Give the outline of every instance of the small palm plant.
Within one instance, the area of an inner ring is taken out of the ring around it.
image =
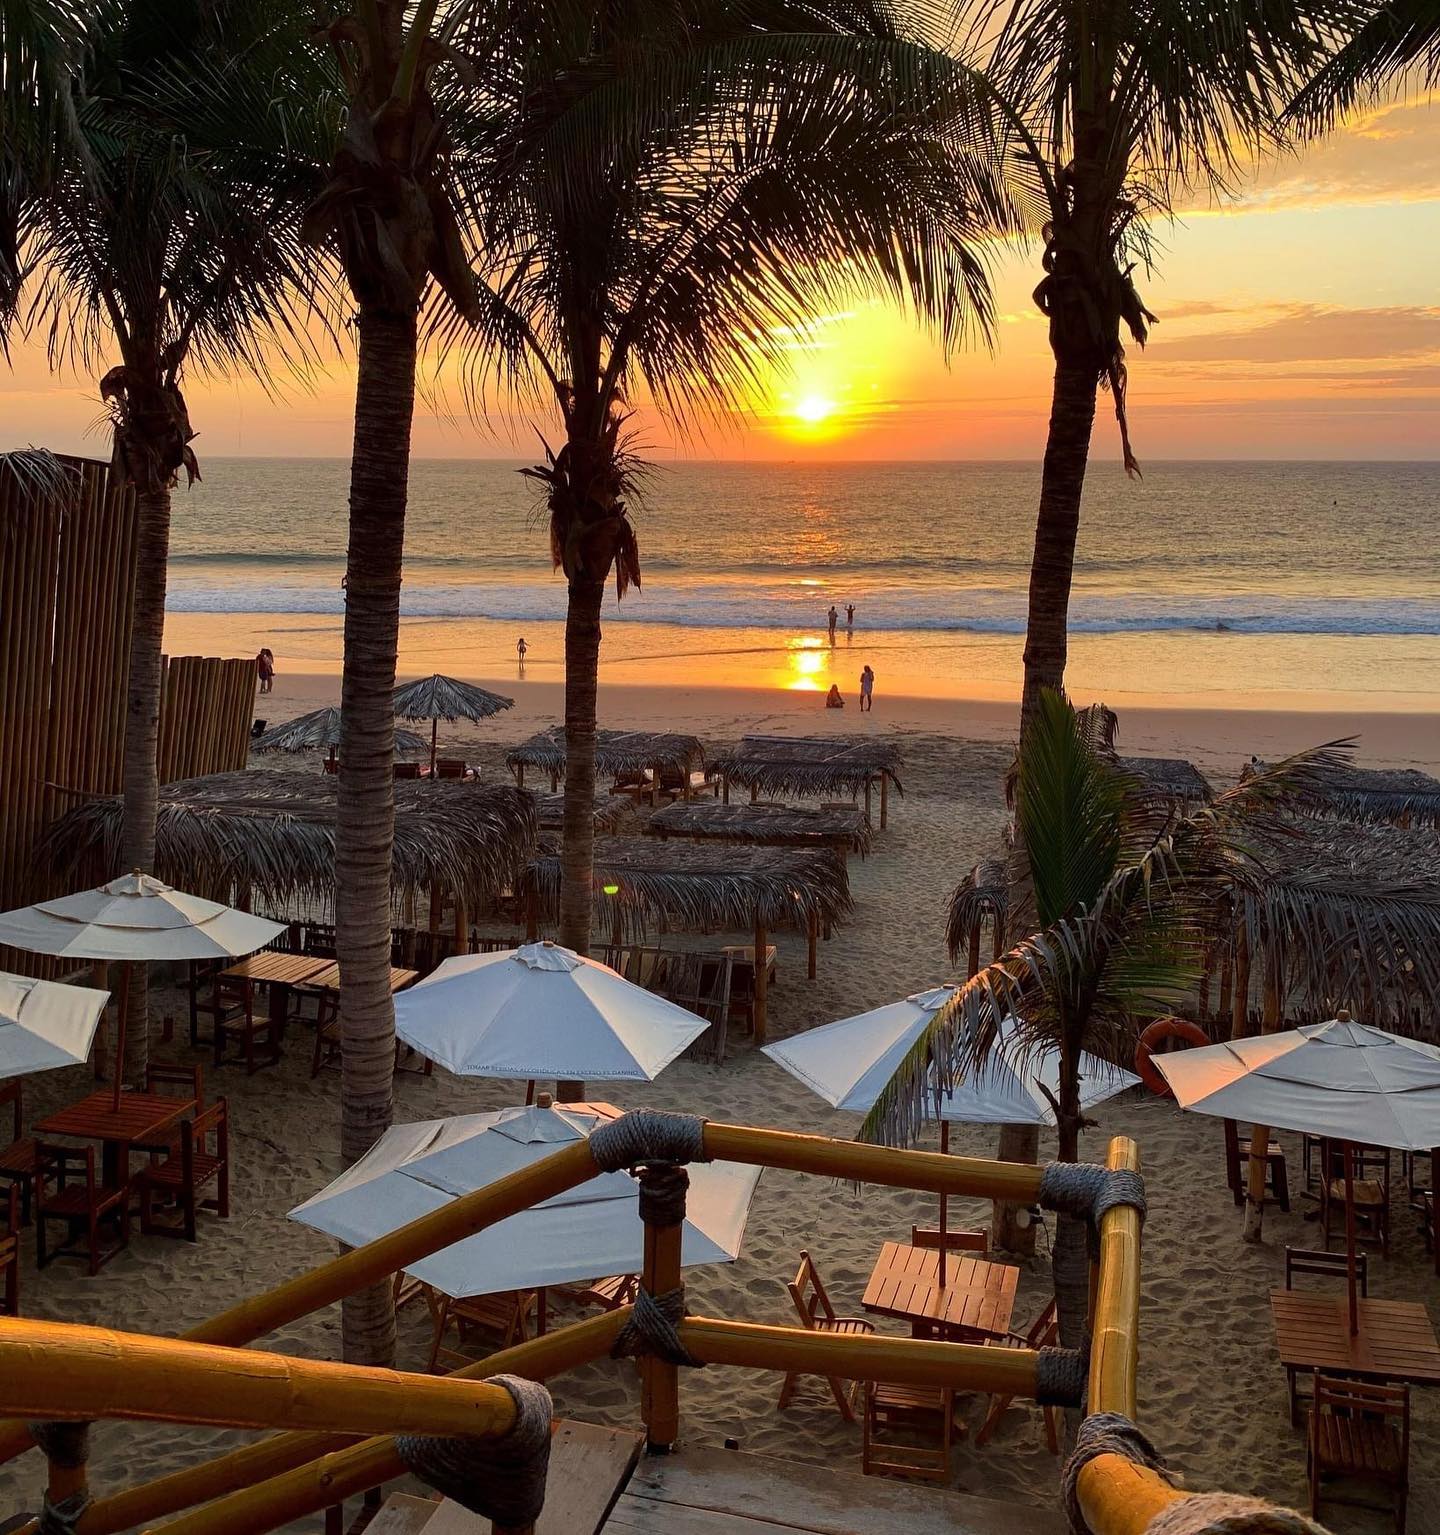
[[[934,1099],[967,1072],[982,1070],[1004,1020],[1013,1017],[1021,1044],[1059,1054],[1058,1090],[1052,1095],[1061,1161],[1076,1161],[1085,1120],[1080,1107],[1080,1057],[1085,1050],[1123,1065],[1132,1061],[1141,1025],[1172,1010],[1194,990],[1215,925],[1217,907],[1238,884],[1261,877],[1265,848],[1286,835],[1285,808],[1341,759],[1332,747],[1304,753],[1250,779],[1189,816],[1181,816],[1119,767],[1106,746],[1103,714],[1075,712],[1061,694],[1045,691],[1023,740],[1012,782],[1017,850],[1007,931],[1027,934],[960,988],[906,1057],[865,1121],[861,1137],[895,1144],[913,1140]],[[1054,1276],[1063,1343],[1079,1347],[1087,1310],[1088,1264],[1083,1227],[1077,1219],[1061,1215],[1054,1245]]]

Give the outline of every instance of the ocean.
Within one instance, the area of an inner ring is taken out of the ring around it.
[[[857,644],[895,692],[940,696],[1002,696],[1017,686],[1039,468],[1011,463],[757,464],[684,462],[657,466],[634,510],[645,581],[641,592],[607,603],[605,665],[608,679],[817,687],[858,668]],[[1440,698],[1440,463],[1155,463],[1134,483],[1102,455],[1089,474],[1071,613],[1073,686],[1077,692],[1273,707],[1433,709]],[[258,637],[291,669],[326,669],[337,662],[348,464],[341,460],[204,459],[204,482],[176,496],[168,609]],[[510,462],[430,460],[413,464],[403,600],[402,672],[435,668],[502,677],[523,631],[536,669],[557,666],[565,587],[549,566],[545,520],[533,488]],[[830,656],[825,614],[832,602],[842,611],[835,657]],[[845,631],[845,605],[855,605],[855,628]]]

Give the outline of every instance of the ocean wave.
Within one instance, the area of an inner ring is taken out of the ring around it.
[[[619,604],[607,597],[606,621],[707,629],[821,631],[831,596],[843,610],[843,596],[856,601],[859,627],[867,631],[941,631],[1004,634],[1024,633],[1027,597],[1020,588],[895,588],[877,593],[855,588],[850,593],[739,582],[711,582],[703,585],[650,587]],[[1071,605],[1070,632],[1091,634],[1197,631],[1221,634],[1440,636],[1440,600],[1415,597],[1380,598],[1282,594],[1246,595],[1163,594],[1150,593],[1076,594]],[[565,592],[559,579],[549,583],[408,584],[402,592],[401,615],[410,620],[490,620],[523,624],[564,620]],[[166,606],[174,613],[270,613],[340,615],[345,607],[340,586],[173,583]]]

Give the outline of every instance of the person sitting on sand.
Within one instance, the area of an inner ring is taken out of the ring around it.
[[[832,684],[825,701],[825,708],[830,709],[842,709],[845,705],[837,684]]]
[[[860,712],[869,712],[873,710],[873,690],[875,677],[872,669],[868,663],[863,668],[860,679]]]

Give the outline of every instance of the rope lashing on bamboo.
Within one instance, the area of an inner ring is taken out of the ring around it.
[[[38,1421],[28,1424],[29,1433],[51,1464],[67,1470],[81,1470],[88,1462],[90,1424],[86,1422],[62,1421]],[[36,1529],[36,1535],[71,1535],[91,1501],[87,1490],[83,1488],[58,1502],[53,1504],[46,1495]]]
[[[1324,1528],[1302,1514],[1239,1495],[1219,1493],[1187,1495],[1164,1507],[1146,1526],[1144,1535],[1328,1535]],[[1062,1472],[1062,1496],[1073,1535],[1094,1535],[1083,1514],[1078,1491],[1080,1474],[1085,1465],[1101,1455],[1115,1455],[1147,1468],[1168,1479],[1162,1459],[1148,1437],[1126,1416],[1116,1413],[1099,1413],[1082,1420],[1074,1449]]]
[[[1088,1350],[1051,1347],[1041,1347],[1036,1353],[1035,1386],[1035,1400],[1039,1405],[1072,1408],[1083,1407],[1087,1390],[1089,1366]]]
[[[709,1160],[704,1147],[704,1119],[697,1116],[645,1109],[630,1111],[593,1131],[588,1138],[592,1156],[599,1167],[606,1172],[620,1171],[648,1162],[681,1164]]]
[[[612,1359],[657,1357],[671,1364],[702,1369],[704,1364],[691,1355],[680,1339],[678,1327],[685,1317],[685,1288],[681,1286],[658,1296],[651,1296],[643,1287],[639,1288],[629,1317],[617,1336],[610,1352]]]
[[[1144,1181],[1139,1173],[1128,1169],[1109,1169],[1099,1164],[1050,1162],[1043,1168],[1038,1198],[1040,1207],[1080,1217],[1088,1222],[1093,1256],[1102,1217],[1110,1209],[1123,1206],[1136,1208],[1143,1223],[1147,1210]]]
[[[508,1434],[491,1438],[398,1435],[395,1439],[396,1452],[410,1470],[441,1494],[498,1526],[523,1528],[537,1521],[544,1504],[551,1443],[552,1399],[544,1385],[516,1376],[503,1374],[489,1377],[487,1383],[504,1387],[516,1404],[516,1421]]]
[[[694,1368],[704,1367],[684,1346],[677,1330],[685,1315],[685,1290],[683,1284],[656,1297],[640,1285],[630,1315],[611,1348],[611,1358],[655,1356],[669,1363]],[[684,1224],[689,1177],[684,1167],[665,1162],[652,1162],[638,1168],[640,1214],[647,1227],[672,1228]],[[664,1118],[680,1119],[689,1117],[671,1115]]]

